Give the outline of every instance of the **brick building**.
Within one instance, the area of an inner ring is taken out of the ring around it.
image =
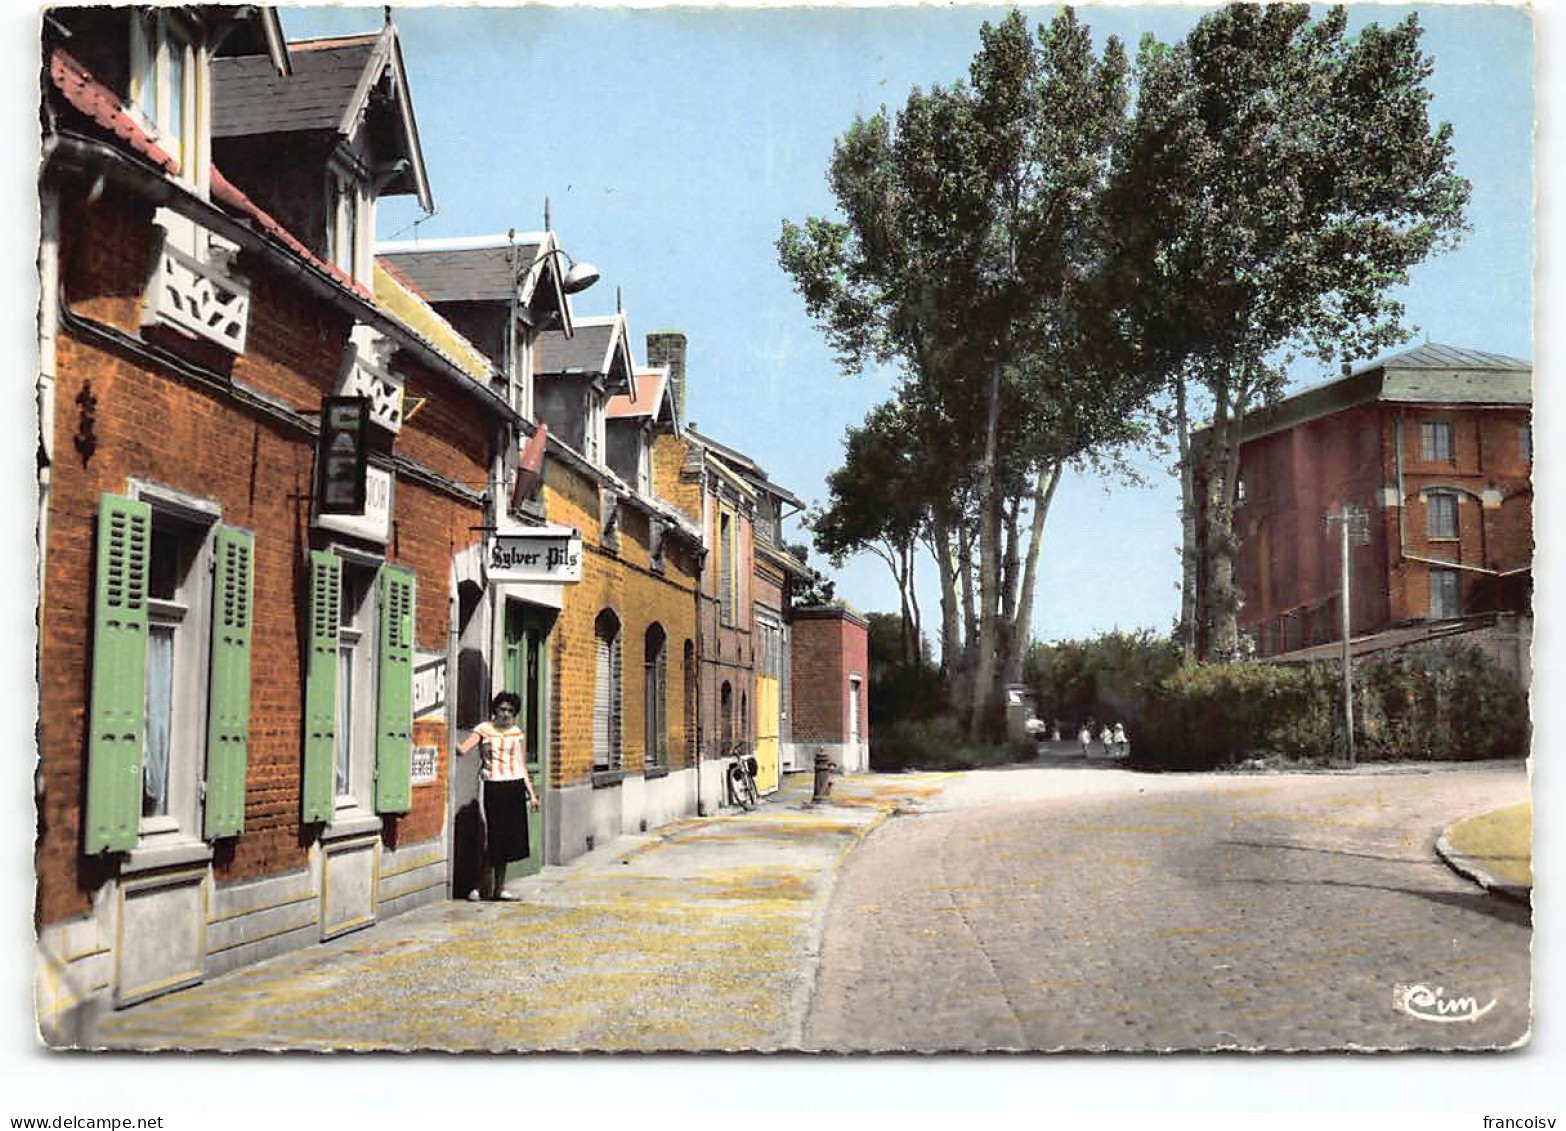
[[[287,46],[269,9],[56,9],[46,18],[40,344],[40,703],[37,855],[38,1011],[50,1040],[69,1040],[85,1010],[127,1004],[440,898],[445,886],[445,751],[451,744],[439,693],[454,594],[453,549],[485,522],[495,420],[514,417],[484,360],[369,260],[376,197],[428,193],[396,32]],[[356,479],[322,474],[356,462],[333,445],[331,465],[317,458],[323,432],[366,462],[361,498],[339,508],[338,490],[358,494]],[[260,202],[288,203],[296,233]],[[320,189],[303,195],[278,186],[293,175]],[[298,130],[287,106],[320,110]],[[331,396],[351,396],[347,411],[328,410]],[[253,114],[258,83],[267,115]]]
[[[1262,656],[1286,655],[1340,639],[1340,549],[1338,535],[1324,520],[1345,504],[1368,513],[1368,543],[1351,549],[1351,633],[1356,638],[1422,622],[1439,622],[1447,628],[1492,622],[1496,614],[1526,614],[1529,608],[1532,555],[1531,365],[1523,360],[1426,343],[1280,401],[1246,419],[1241,446],[1235,522],[1241,629]]]
[[[792,739],[802,753],[823,750],[843,773],[865,772],[869,766],[868,716],[868,622],[843,608],[829,606],[792,609],[790,617],[792,632]]]
[[[535,358],[538,415],[549,431],[541,501],[548,522],[580,532],[582,581],[571,588],[549,643],[553,667],[547,861],[560,863],[624,833],[641,832],[698,809],[700,789],[691,724],[697,684],[696,599],[704,551],[700,527],[673,501],[661,497],[654,469],[656,445],[682,446],[666,374],[634,363],[624,314],[577,319],[572,338],[552,329],[541,336]]]
[[[783,771],[810,768],[797,761],[790,723],[789,696],[790,667],[789,590],[793,581],[808,576],[809,571],[782,543],[782,523],[790,508],[801,510],[804,505],[792,493],[772,482],[754,459],[699,432],[692,426],[687,433],[699,452],[708,541],[714,549],[704,581],[702,640],[703,672],[715,686],[715,694],[706,696],[705,733],[724,745],[737,741],[747,744],[757,757],[757,788],[763,795],[778,788]]]

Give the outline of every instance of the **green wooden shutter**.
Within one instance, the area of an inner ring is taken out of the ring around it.
[[[341,596],[341,561],[335,555],[321,551],[309,552],[309,635],[306,658],[304,720],[305,727],[302,782],[302,821],[323,822],[331,819],[334,809],[334,783],[339,611]]]
[[[100,498],[97,540],[84,847],[88,854],[127,850],[135,846],[139,833],[141,785],[145,719],[145,676],[148,632],[147,593],[152,514],[146,503],[105,493]]]
[[[412,806],[410,781],[414,577],[410,571],[383,566],[379,580],[379,667],[378,671],[375,788],[376,812],[405,813]]]
[[[215,536],[214,588],[213,594],[204,825],[206,839],[238,835],[243,830],[250,702],[253,581],[253,535],[234,528],[218,527]]]

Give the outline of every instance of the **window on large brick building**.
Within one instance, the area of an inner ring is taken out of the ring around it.
[[[1459,572],[1454,569],[1437,569],[1430,570],[1430,619],[1449,619],[1460,615],[1460,593]]]
[[[1423,461],[1450,462],[1454,461],[1453,427],[1450,422],[1436,421],[1426,421],[1421,423],[1421,457]]]
[[[648,768],[666,767],[668,763],[667,744],[667,640],[662,625],[654,624],[647,631],[645,641],[644,676],[645,763]]]
[[[600,613],[595,624],[595,674],[593,716],[593,765],[595,771],[620,770],[623,765],[621,733],[622,711],[621,682],[622,667],[620,622],[614,611],[606,609]]]
[[[1523,422],[1518,425],[1518,432],[1519,450],[1521,462],[1525,464],[1532,464],[1532,442],[1531,423]]]
[[[1458,495],[1447,492],[1430,492],[1425,498],[1428,537],[1449,539],[1458,537]]]
[[[189,182],[197,181],[196,161],[199,155],[200,106],[194,31],[179,15],[171,10],[148,10],[132,17],[130,83],[131,105],[142,126],[175,163],[178,176]]]

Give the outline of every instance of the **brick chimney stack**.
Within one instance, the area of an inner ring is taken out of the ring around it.
[[[669,370],[676,418],[683,424],[685,417],[685,395],[687,339],[685,333],[675,330],[649,332],[646,337],[646,351],[647,363],[651,366],[667,366]]]

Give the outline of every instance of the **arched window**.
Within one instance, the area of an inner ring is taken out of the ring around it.
[[[644,711],[645,765],[650,768],[667,766],[667,716],[666,712],[667,682],[666,634],[661,626],[655,623],[647,629],[645,640],[644,679],[645,707]]]
[[[734,740],[733,699],[733,690],[730,682],[726,681],[721,685],[719,707],[720,740],[723,748],[719,753],[726,754],[728,748]]]
[[[738,740],[747,743],[751,742],[751,733],[749,724],[748,703],[748,696],[742,692],[740,699],[740,711]]]
[[[619,619],[612,610],[604,609],[595,621],[595,673],[593,719],[593,766],[595,771],[619,770],[623,765],[621,734],[622,713],[621,690],[621,647]]]

